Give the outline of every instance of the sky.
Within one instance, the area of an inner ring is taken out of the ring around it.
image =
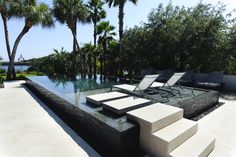
[[[19,45],[16,56],[16,61],[21,54],[25,59],[37,58],[53,53],[53,49],[60,50],[63,46],[65,50],[70,52],[72,49],[72,35],[66,25],[62,25],[57,22],[56,21],[55,28],[50,28],[52,29],[44,28],[43,30],[41,26],[36,26],[30,29],[30,31],[24,36]],[[171,0],[138,0],[137,6],[131,3],[132,2],[127,2],[125,6],[124,28],[131,28],[135,26],[135,25],[139,26],[143,23],[147,21],[147,17],[151,10],[158,7],[159,4],[162,3],[166,6]],[[77,37],[79,41],[80,45],[93,41],[93,28],[92,24],[79,24],[77,28],[78,33]],[[13,19],[8,22],[9,29],[10,43],[12,48],[16,38],[22,29],[24,24],[24,20]],[[116,31],[118,35],[118,8],[109,8],[106,3],[104,7],[107,13],[106,21],[110,21],[110,24],[116,27]],[[3,27],[2,23],[2,19],[0,19],[0,57],[1,55],[6,62],[8,60],[6,48],[5,44]],[[203,3],[217,4],[219,2],[225,3],[228,12],[229,12],[236,8],[236,1],[232,0],[202,0]],[[191,7],[196,5],[201,1],[197,0],[172,0],[172,5]],[[39,0],[39,2],[43,2],[52,7],[52,0]]]

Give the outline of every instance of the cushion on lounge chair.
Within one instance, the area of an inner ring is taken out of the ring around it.
[[[116,99],[118,100],[108,101],[103,103],[103,108],[107,109],[108,110],[117,114],[122,114],[135,109],[149,105],[151,102],[151,100],[143,99],[144,98],[130,97],[126,97],[128,98]]]
[[[89,102],[90,102],[97,105],[101,105],[103,102],[108,101],[109,101],[121,98],[128,97],[128,94],[123,93],[114,91],[114,92],[103,93],[99,94],[91,95],[86,97],[86,101]]]
[[[152,83],[151,87],[156,88],[156,87],[160,87],[164,86],[165,83],[159,82],[153,82],[153,85]]]

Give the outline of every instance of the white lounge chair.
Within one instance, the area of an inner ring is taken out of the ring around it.
[[[145,93],[143,92],[148,89],[156,79],[159,75],[157,74],[155,75],[145,75],[143,79],[142,79],[138,85],[120,84],[122,85],[113,85],[112,88],[117,88],[122,90],[125,91],[132,93],[134,93],[136,91],[141,93],[141,94]]]
[[[174,85],[179,81],[181,77],[185,75],[185,72],[181,72],[183,73],[174,73],[169,80],[165,83],[157,82],[152,82],[154,83],[150,86],[154,88],[159,87],[170,87]]]
[[[151,86],[152,88],[157,89],[157,88],[159,89],[161,87],[168,87],[171,91],[176,90],[174,91],[178,91],[178,93],[180,96],[181,98],[180,91],[172,88],[171,87],[175,85],[181,78],[181,77],[185,75],[185,72],[181,72],[183,73],[174,73],[170,79],[165,83],[157,82],[153,82],[153,84]]]

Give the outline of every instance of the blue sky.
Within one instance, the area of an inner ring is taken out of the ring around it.
[[[53,52],[53,49],[61,49],[62,46],[68,51],[72,51],[72,37],[71,33],[67,27],[56,22],[54,29],[43,29],[39,26],[33,27],[23,38],[19,45],[18,50],[16,56],[16,61],[21,54],[22,54],[25,59],[35,58],[44,56],[49,54]],[[124,27],[129,28],[147,21],[147,17],[151,10],[156,7],[161,3],[165,5],[169,3],[169,0],[139,0],[137,5],[133,5],[132,3],[128,2],[125,7],[125,12]],[[93,29],[92,24],[87,24],[83,25],[79,24],[78,27],[78,37],[80,44],[91,42],[93,39]],[[23,20],[18,20],[14,19],[9,22],[9,30],[11,47],[12,47],[17,36],[21,30],[23,26]],[[116,31],[118,31],[118,18],[117,16],[118,12],[118,8],[109,8],[105,4],[105,8],[107,12],[107,17],[105,20],[111,21],[109,22],[116,27]],[[3,28],[2,24],[2,20],[0,20],[0,56],[2,56],[4,60],[8,60],[5,44]],[[171,0],[174,5],[184,6],[183,5],[187,7],[194,6],[200,1],[198,0]],[[232,11],[236,5],[236,1],[230,0],[223,0],[219,1],[227,5],[228,11]],[[204,3],[209,3],[216,4],[219,0],[203,0]],[[52,4],[52,0],[41,0],[39,1],[44,2],[50,5]]]

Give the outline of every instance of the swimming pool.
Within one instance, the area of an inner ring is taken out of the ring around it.
[[[68,78],[51,78],[47,76],[39,76],[27,77],[28,79],[50,91],[62,98],[70,102],[75,105],[85,103],[85,97],[88,95],[109,91],[112,85],[117,84],[118,84],[123,81],[116,78],[108,77],[104,79],[98,75],[94,78],[87,75],[77,75],[76,80],[72,80]]]
[[[102,106],[96,106],[86,103],[86,96],[98,93],[103,93],[109,91],[111,86],[114,84],[119,84],[124,82],[116,78],[105,78],[98,76],[95,78],[84,75],[78,75],[75,82],[69,79],[62,79],[50,78],[46,76],[28,77],[27,86],[33,92],[73,129],[100,153],[104,156],[136,156],[140,153],[139,146],[139,126],[135,123],[128,121],[125,115],[120,115],[118,116],[104,111]],[[191,92],[191,88],[186,87],[182,88],[182,97],[174,96],[170,97],[170,101],[165,104],[176,106],[184,109],[185,117],[190,117],[196,114],[203,109],[208,107],[218,102],[219,96],[218,92],[214,91],[199,89],[193,89],[193,93]],[[156,95],[152,95],[151,97],[156,97]]]

